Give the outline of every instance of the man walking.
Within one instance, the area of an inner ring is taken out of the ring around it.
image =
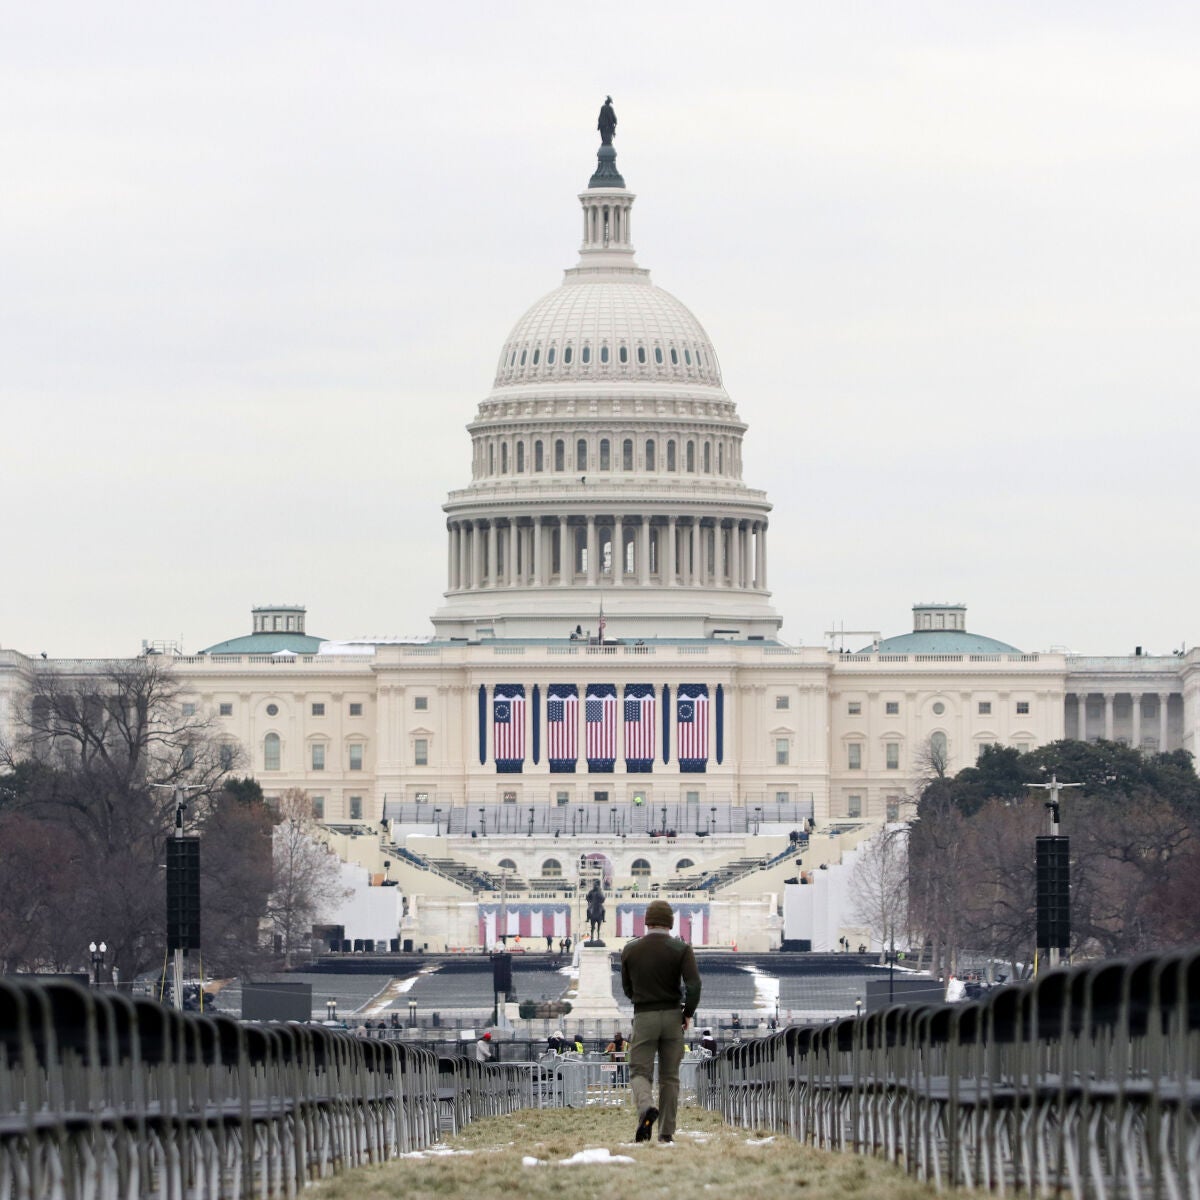
[[[626,944],[622,952],[622,982],[625,995],[634,1002],[634,1017],[628,1057],[632,1093],[638,1116],[635,1141],[648,1141],[660,1116],[658,1141],[672,1143],[676,1126],[680,1065],[684,1052],[684,1034],[700,1000],[701,982],[692,948],[671,934],[675,913],[666,901],[656,900],[647,905],[645,916],[646,935]],[[652,1084],[656,1054],[659,1073],[659,1105],[654,1107]]]

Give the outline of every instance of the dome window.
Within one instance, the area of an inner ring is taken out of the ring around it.
[[[607,345],[603,345],[600,350],[600,362],[606,365],[609,361],[609,348]]]
[[[654,352],[656,365],[663,365],[663,355],[661,347],[656,346]]]
[[[507,443],[501,443],[501,453],[500,457],[501,469],[501,474],[507,474],[509,467],[509,460],[508,447]]]
[[[515,365],[517,352],[514,347],[511,353],[508,365],[510,368]]]
[[[554,450],[554,471],[561,472],[565,470],[565,443],[561,438],[555,441]]]
[[[674,440],[669,440],[667,444],[667,470],[674,473],[677,469],[676,444]]]
[[[628,361],[628,349],[625,345],[619,346],[618,355],[618,359],[621,364],[626,364]]]
[[[686,470],[690,473],[694,473],[696,469],[695,443],[689,439],[686,445]]]
[[[600,440],[599,451],[599,469],[602,471],[607,471],[611,469],[610,452],[610,441],[606,438]]]
[[[590,360],[590,345],[585,344],[581,352],[581,362],[585,365],[589,364]]]
[[[570,365],[572,361],[573,353],[572,347],[569,343],[564,349],[563,358],[564,365]]]
[[[527,352],[523,348],[520,354],[520,365],[523,367],[526,363],[526,358]]]
[[[684,352],[685,360],[686,365],[691,366],[692,362],[691,352],[690,349],[685,348]]]
[[[645,467],[647,471],[653,471],[656,469],[655,462],[655,441],[651,439],[646,441],[645,450]]]
[[[711,474],[711,444],[706,441],[703,446],[703,471],[707,474]]]
[[[670,351],[671,366],[678,366],[678,352],[673,346]]]
[[[646,352],[644,346],[639,345],[637,348],[637,360],[639,365],[645,365],[646,361]]]
[[[516,473],[520,474],[525,472],[525,446],[523,442],[518,441],[516,444]]]
[[[533,352],[532,361],[532,365],[536,366],[539,364],[540,356],[540,348],[535,348]]]
[[[587,467],[587,443],[585,439],[578,439],[576,446],[576,470],[582,471],[586,471]]]
[[[548,350],[547,355],[547,366],[553,366],[555,362],[556,352],[555,347],[551,346]]]
[[[543,443],[540,439],[534,442],[534,469],[535,473],[540,473],[544,471],[544,454]]]
[[[633,443],[632,439],[624,439],[622,449],[622,469],[626,471],[633,471],[634,467],[634,456]]]

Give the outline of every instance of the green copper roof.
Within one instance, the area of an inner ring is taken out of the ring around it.
[[[280,631],[255,633],[227,640],[208,647],[200,652],[207,654],[274,654],[285,650],[304,655],[317,653],[321,644],[325,639],[301,633]]]
[[[876,652],[883,654],[1020,654],[1020,649],[999,640],[961,630],[920,630],[884,639],[875,647],[867,647],[857,653],[864,654]]]

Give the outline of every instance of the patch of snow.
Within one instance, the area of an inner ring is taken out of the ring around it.
[[[744,1144],[749,1145],[765,1145],[773,1143],[775,1140],[775,1136],[770,1136],[760,1139],[746,1139]]]
[[[469,1156],[475,1154],[474,1150],[455,1150],[443,1144],[438,1144],[425,1150],[405,1153],[399,1157],[406,1158],[413,1158],[418,1159],[430,1157]]]
[[[568,1159],[560,1160],[560,1165],[582,1165],[620,1163],[632,1163],[636,1160],[632,1157],[621,1155],[614,1155],[606,1148],[588,1148],[577,1153]]]
[[[522,1165],[526,1167],[530,1167],[542,1165],[542,1161],[532,1156],[524,1156],[522,1159]]]

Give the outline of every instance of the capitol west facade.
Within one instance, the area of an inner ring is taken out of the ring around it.
[[[444,858],[485,876],[502,871],[549,897],[556,881],[574,879],[581,853],[594,855],[614,887],[693,897],[698,877],[726,864],[773,858],[805,818],[846,835],[902,817],[932,749],[953,772],[974,762],[980,747],[996,742],[1025,749],[1063,737],[1116,739],[1147,750],[1196,750],[1200,711],[1200,654],[1098,658],[1028,652],[970,631],[961,604],[917,604],[910,631],[846,650],[786,645],[769,598],[768,544],[773,525],[769,499],[742,480],[742,439],[748,429],[723,385],[716,351],[696,317],[634,262],[633,202],[607,145],[583,193],[580,261],[520,318],[501,349],[493,385],[470,424],[470,480],[448,496],[444,597],[428,641],[331,642],[308,635],[303,608],[258,607],[247,634],[172,661],[198,707],[212,713],[268,796],[302,787],[345,855],[396,871],[413,900],[408,921],[418,940],[473,945],[492,930],[469,887],[406,860]],[[767,946],[778,887],[796,865],[782,860],[755,880],[711,891],[696,906],[692,940]],[[97,664],[35,660],[0,650],[0,730],[10,735],[25,672],[47,669],[86,672]],[[532,906],[534,934],[563,928]],[[375,835],[386,816],[392,828],[383,844]]]

